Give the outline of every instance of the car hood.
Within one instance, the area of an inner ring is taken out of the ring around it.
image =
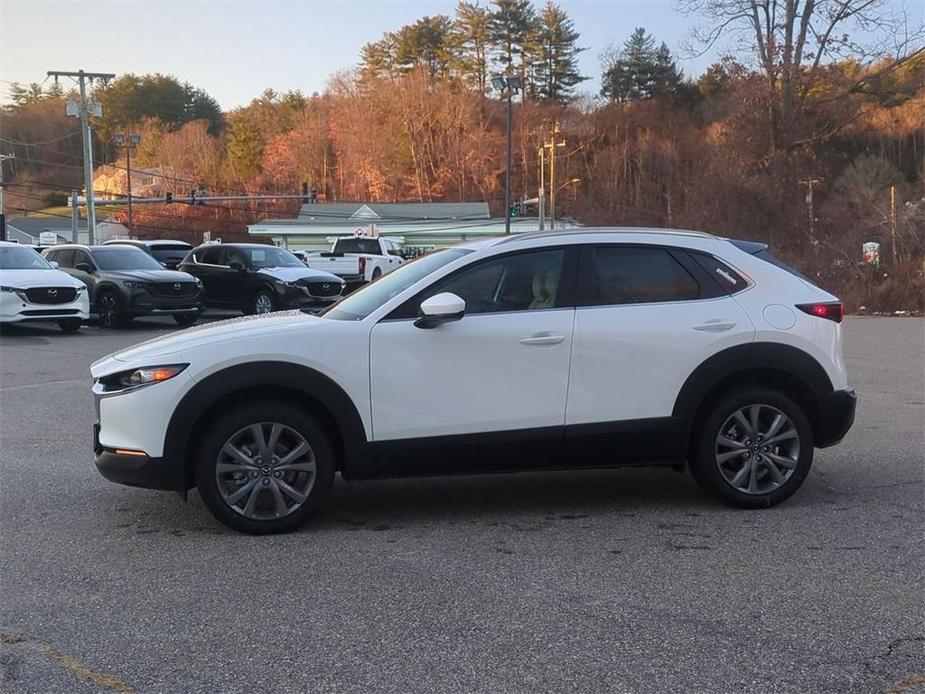
[[[52,269],[17,269],[9,270],[5,269],[0,272],[0,285],[23,289],[27,289],[35,287],[46,287],[50,286],[79,288],[86,285],[63,271]]]
[[[211,348],[220,349],[223,342],[273,334],[274,339],[285,340],[285,333],[297,329],[301,332],[307,328],[319,327],[328,324],[328,320],[294,310],[256,316],[245,316],[187,328],[181,331],[146,341],[114,353],[91,364],[91,372],[95,378],[125,368],[124,364],[129,363],[154,365],[156,361],[165,357],[182,359],[183,352],[207,345]]]
[[[140,281],[146,282],[159,283],[194,282],[195,278],[191,275],[185,272],[168,270],[165,269],[161,270],[137,270],[115,271],[103,271],[103,275],[108,279]]]
[[[303,279],[332,282],[340,284],[343,281],[338,277],[330,273],[305,267],[276,267],[260,269],[258,274],[274,278],[281,281],[292,282]]]

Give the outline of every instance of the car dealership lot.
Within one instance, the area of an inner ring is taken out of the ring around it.
[[[226,530],[207,513],[194,492],[186,504],[175,494],[130,489],[106,482],[93,468],[88,364],[114,349],[175,329],[171,320],[139,320],[122,332],[85,327],[78,335],[63,335],[54,327],[9,328],[0,334],[0,597],[0,690],[23,691],[487,691],[913,691],[915,677],[925,675],[923,508],[923,320],[850,317],[845,323],[848,366],[861,398],[857,422],[841,446],[817,452],[813,472],[793,500],[765,512],[736,511],[707,500],[688,476],[660,469],[528,474],[338,484],[322,516],[299,533],[272,537],[245,537]]]

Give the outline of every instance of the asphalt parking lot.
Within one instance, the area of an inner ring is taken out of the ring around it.
[[[925,454],[925,320],[895,318],[847,318],[845,325],[849,370],[861,396],[857,423],[841,446],[820,451],[804,489],[784,505],[765,511],[730,510],[705,499],[688,475],[658,468],[348,483],[339,481],[321,518],[299,533],[252,538],[227,531],[209,515],[194,492],[185,504],[177,494],[130,489],[104,481],[92,464],[89,363],[111,350],[176,329],[172,321],[137,321],[126,331],[86,328],[76,335],[62,335],[55,326],[2,330],[0,349],[0,692],[740,692],[915,692],[925,688],[925,582],[923,458]]]

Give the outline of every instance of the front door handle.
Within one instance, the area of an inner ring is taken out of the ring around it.
[[[553,345],[561,343],[566,338],[562,335],[557,335],[547,332],[545,333],[538,333],[530,337],[519,340],[520,343],[526,345]]]
[[[693,326],[693,329],[700,331],[711,332],[721,332],[729,330],[736,326],[736,322],[722,319],[712,319],[706,321],[703,323]]]

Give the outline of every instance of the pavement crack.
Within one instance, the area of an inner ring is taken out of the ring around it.
[[[118,676],[94,671],[90,666],[74,657],[60,652],[50,645],[16,633],[0,633],[0,645],[9,646],[17,646],[28,649],[46,659],[56,662],[79,681],[96,686],[106,691],[122,694],[134,694],[134,688]]]

